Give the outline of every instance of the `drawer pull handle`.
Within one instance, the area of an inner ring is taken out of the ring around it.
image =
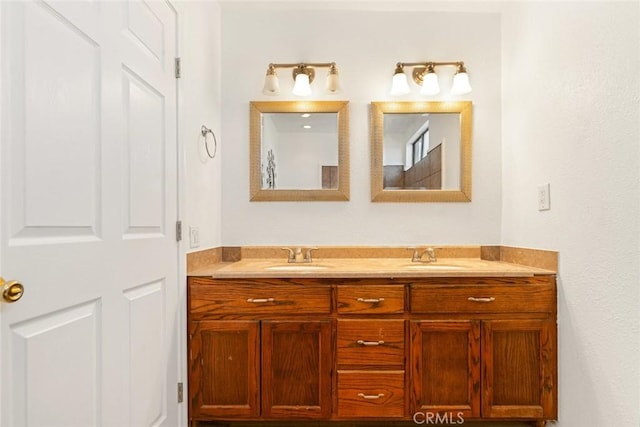
[[[493,297],[468,297],[468,301],[476,302],[480,302],[487,303],[495,301],[495,298]]]
[[[369,341],[359,340],[358,339],[357,344],[365,346],[377,346],[385,344],[383,340],[377,341]]]
[[[358,303],[359,302],[372,303],[376,303],[383,302],[384,300],[384,298],[357,298]]]
[[[383,393],[380,393],[376,395],[367,395],[363,393],[358,393],[358,396],[364,399],[373,400],[379,399],[385,396]]]
[[[276,300],[273,298],[249,298],[248,297],[247,302],[252,303],[262,303],[273,302]]]

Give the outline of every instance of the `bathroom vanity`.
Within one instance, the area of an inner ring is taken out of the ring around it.
[[[461,424],[474,421],[526,421],[538,426],[557,418],[556,276],[554,271],[498,261],[464,258],[441,259],[432,263],[413,263],[403,258],[327,258],[299,265],[280,259],[253,258],[202,269],[188,277],[189,371],[189,417],[193,425],[248,425],[250,421],[277,422],[296,421],[292,425],[304,425],[303,420],[313,421],[312,426],[357,422],[373,425]]]

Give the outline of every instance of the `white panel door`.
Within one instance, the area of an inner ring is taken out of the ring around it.
[[[0,275],[7,280],[19,280],[24,286],[24,297],[12,304],[0,299],[0,427],[179,426],[176,382],[178,375],[178,245],[174,236],[177,217],[177,121],[175,68],[177,15],[170,3],[163,1],[42,1],[0,2],[0,91],[1,95],[0,148]]]

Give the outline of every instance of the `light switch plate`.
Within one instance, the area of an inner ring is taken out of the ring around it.
[[[538,211],[550,210],[550,184],[546,183],[538,186]]]
[[[190,226],[189,231],[189,236],[190,248],[198,248],[200,245],[200,231],[198,226]]]

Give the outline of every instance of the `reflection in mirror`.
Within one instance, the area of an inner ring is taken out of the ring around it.
[[[436,202],[471,201],[471,102],[372,102],[372,200],[390,202]]]
[[[288,189],[293,190],[336,189],[338,185],[337,179],[338,155],[338,125],[337,113],[310,113],[262,113],[261,168],[262,172],[262,189]],[[334,178],[330,179],[332,170]]]
[[[405,114],[385,114],[384,118],[383,169],[383,189],[401,189],[460,190],[460,113],[407,113]]]
[[[251,201],[348,200],[349,194],[348,169],[348,131],[347,102],[338,101],[292,102],[252,102],[250,114],[251,140],[251,179]]]

